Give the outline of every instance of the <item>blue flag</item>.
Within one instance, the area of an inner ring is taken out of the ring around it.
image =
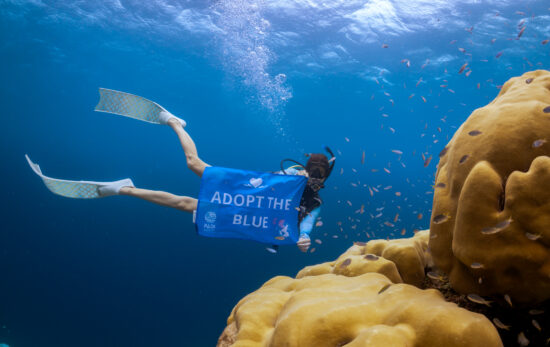
[[[274,174],[217,167],[206,167],[201,180],[196,219],[197,232],[203,236],[214,237],[247,239],[269,244],[292,244],[297,242],[299,237],[298,217],[300,201],[308,179],[302,176]]]

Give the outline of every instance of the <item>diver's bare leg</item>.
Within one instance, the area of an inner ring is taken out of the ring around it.
[[[126,195],[135,197],[160,205],[177,209],[183,211],[192,213],[193,211],[197,209],[197,199],[185,196],[179,196],[169,193],[161,191],[156,191],[131,187],[122,187],[119,192],[120,195]]]
[[[210,165],[202,161],[198,156],[196,146],[194,142],[190,136],[184,129],[181,124],[176,118],[171,118],[167,123],[174,131],[177,135],[179,139],[185,154],[188,168],[192,170],[196,174],[201,178],[205,168]]]

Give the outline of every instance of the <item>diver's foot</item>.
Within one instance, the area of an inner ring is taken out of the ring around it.
[[[161,124],[166,124],[173,128],[176,127],[183,127],[183,129],[186,125],[186,123],[184,120],[177,117],[168,112],[161,112],[159,115],[159,120]]]
[[[125,187],[130,187],[134,188],[135,187],[131,179],[126,179],[121,180],[117,181],[111,182],[106,183],[98,188],[98,192],[101,197],[105,197],[114,195],[118,195],[120,194],[120,190]]]

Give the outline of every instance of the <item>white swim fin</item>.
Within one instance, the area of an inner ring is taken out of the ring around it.
[[[135,187],[130,178],[112,182],[77,181],[66,180],[50,178],[42,174],[39,165],[32,162],[26,153],[25,156],[31,168],[43,181],[47,188],[55,194],[70,198],[76,198],[87,199],[104,197],[114,195],[118,195],[120,188],[125,187]]]
[[[123,92],[103,88],[99,88],[100,98],[98,105],[95,107],[95,111],[115,114],[133,118],[156,124],[166,124],[170,118],[175,118],[185,127],[187,122],[173,115],[161,106],[154,102],[139,96]]]

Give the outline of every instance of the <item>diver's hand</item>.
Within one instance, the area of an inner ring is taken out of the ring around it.
[[[309,177],[309,176],[306,170],[304,169],[299,169],[301,170],[296,170],[294,171],[294,175]]]
[[[300,237],[297,243],[297,245],[302,252],[307,252],[311,244],[311,241],[309,237]]]

